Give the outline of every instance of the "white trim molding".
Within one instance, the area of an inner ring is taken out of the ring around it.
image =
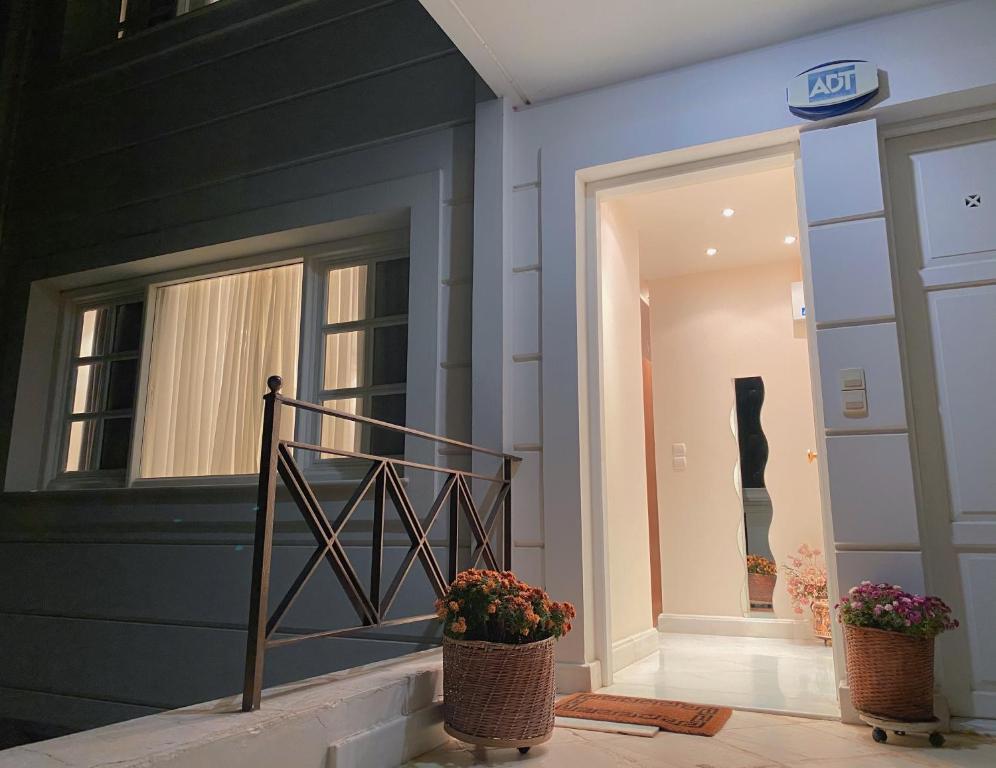
[[[555,672],[557,691],[562,694],[577,692],[584,692],[597,690],[603,686],[602,667],[600,661],[594,661],[582,663],[564,662],[557,661],[555,665]]]
[[[660,633],[656,628],[651,628],[612,643],[612,671],[615,673],[628,666],[655,653],[658,649]]]
[[[662,633],[691,634],[800,640],[812,637],[808,621],[790,619],[695,615],[662,613],[658,619],[658,630]]]

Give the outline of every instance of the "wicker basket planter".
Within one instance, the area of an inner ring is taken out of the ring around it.
[[[747,573],[749,601],[752,606],[772,607],[773,599],[773,593],[777,577],[775,574],[769,574]]]
[[[466,742],[485,746],[526,748],[547,741],[552,735],[554,724],[554,638],[520,645],[501,644],[482,641],[464,641],[443,637],[443,674],[445,730],[453,737]]]
[[[933,720],[933,664],[934,638],[913,636],[896,632],[844,624],[847,662],[847,677],[853,705],[861,712],[892,720],[914,722]]]

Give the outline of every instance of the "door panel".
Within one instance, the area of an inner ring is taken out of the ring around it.
[[[894,263],[898,280],[899,313],[918,489],[918,506],[927,590],[950,602],[963,627],[940,637],[937,648],[938,678],[954,716],[996,718],[996,658],[991,649],[996,626],[996,353],[996,121],[989,120],[887,140],[886,144]]]
[[[983,514],[996,515],[996,480],[994,448],[996,444],[996,285],[938,291],[928,296],[935,349],[940,414],[944,436],[953,515],[956,521],[960,515]]]
[[[926,267],[940,259],[996,251],[996,180],[991,169],[996,166],[996,141],[988,141],[927,152],[912,157],[917,188],[918,215],[923,253],[923,262]]]
[[[996,634],[996,553],[977,553],[960,555],[960,569],[965,588],[966,607],[972,619],[967,624],[975,682],[978,686],[996,688],[996,655],[993,651],[993,639]]]

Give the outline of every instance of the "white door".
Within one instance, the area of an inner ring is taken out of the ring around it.
[[[942,636],[938,643],[938,672],[954,716],[996,718],[996,121],[990,120],[888,140],[887,151],[895,254],[920,492],[920,520],[928,588],[952,604],[963,627]]]

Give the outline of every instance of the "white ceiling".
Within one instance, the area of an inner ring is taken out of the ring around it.
[[[799,242],[789,245],[783,243],[786,235],[799,237],[793,168],[789,165],[730,177],[621,196],[607,203],[620,212],[619,221],[636,229],[638,236],[641,282],[697,272],[714,271],[800,258]],[[732,208],[735,214],[728,218],[722,215],[723,208]],[[716,256],[706,256],[706,248],[717,248]]]
[[[769,45],[859,21],[933,4],[939,0],[420,0],[497,95],[508,97],[515,105],[528,104]]]

